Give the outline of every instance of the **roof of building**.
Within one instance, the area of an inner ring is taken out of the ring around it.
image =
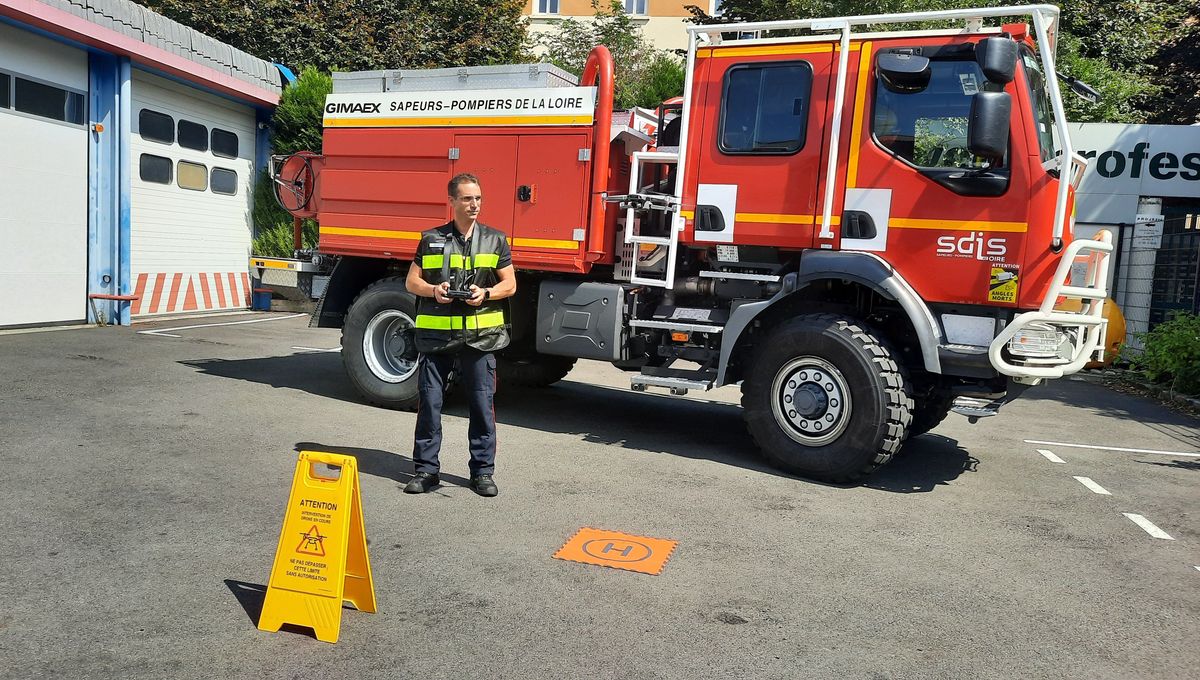
[[[163,70],[172,75],[211,86],[220,91],[265,103],[275,104],[282,89],[282,77],[273,63],[251,55],[128,0],[0,0],[0,15],[9,15],[48,31],[101,48],[128,54],[138,63]],[[186,62],[191,62],[197,66],[189,68]],[[238,87],[239,82],[250,87]]]

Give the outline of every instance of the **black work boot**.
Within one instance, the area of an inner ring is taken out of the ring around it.
[[[412,478],[404,488],[404,493],[419,494],[429,492],[438,486],[440,482],[438,474],[433,474],[425,472],[419,472]]]
[[[490,474],[481,474],[471,477],[470,488],[475,491],[478,495],[486,497],[493,497],[498,495],[498,488]]]

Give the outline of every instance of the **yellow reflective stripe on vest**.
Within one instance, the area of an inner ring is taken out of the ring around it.
[[[444,262],[444,256],[440,254],[436,255],[426,255],[421,257],[421,267],[424,269],[442,269]],[[460,269],[471,268],[469,257],[464,259],[462,255],[453,253],[449,256],[451,269]]]
[[[473,268],[487,267],[494,268],[498,267],[499,258],[499,254],[476,254],[473,259]]]
[[[499,261],[499,254],[480,254],[465,258],[459,254],[450,254],[450,268],[455,269],[471,269],[483,267],[497,268]],[[425,255],[421,257],[421,268],[426,269],[442,269],[444,262],[444,255]]]
[[[430,330],[441,330],[445,331],[466,329],[471,330],[476,330],[496,327],[504,325],[503,311],[498,311],[479,314],[467,317],[457,316],[418,315],[415,321],[416,328]]]
[[[466,317],[466,329],[475,330],[495,327],[504,325],[503,311],[501,311],[478,314],[474,316]]]
[[[461,328],[461,322],[460,317],[429,315],[418,315],[415,320],[415,326],[420,329],[435,330],[444,330],[448,331],[454,329],[453,321],[459,320],[458,328]]]

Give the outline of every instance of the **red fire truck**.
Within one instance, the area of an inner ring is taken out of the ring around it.
[[[482,220],[508,233],[520,284],[508,314],[513,343],[499,355],[502,381],[547,385],[564,377],[578,358],[608,361],[631,372],[632,389],[663,388],[677,395],[739,383],[748,430],[771,463],[802,476],[838,482],[857,480],[892,458],[907,438],[929,431],[953,409],[973,419],[992,414],[1031,384],[1079,371],[1102,347],[1110,236],[1073,240],[1073,189],[1086,162],[1070,145],[1054,64],[1057,7],[1035,6],[690,27],[683,101],[650,138],[613,113],[613,60],[602,45],[591,52],[580,83],[553,82],[544,66],[341,74],[325,108],[323,155],[300,154],[274,161],[281,199],[295,215],[320,220],[320,254],[337,260],[312,324],[343,329],[342,354],[349,377],[370,403],[403,409],[415,406],[414,301],[403,281],[421,232],[448,220],[445,183],[459,171],[478,175],[485,197]],[[906,30],[872,32],[897,23]],[[1002,18],[1026,23],[986,24]]]

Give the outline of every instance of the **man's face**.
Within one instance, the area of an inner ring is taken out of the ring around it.
[[[450,199],[456,221],[476,220],[481,208],[481,191],[479,185],[474,183],[462,183],[457,186],[457,195]]]

